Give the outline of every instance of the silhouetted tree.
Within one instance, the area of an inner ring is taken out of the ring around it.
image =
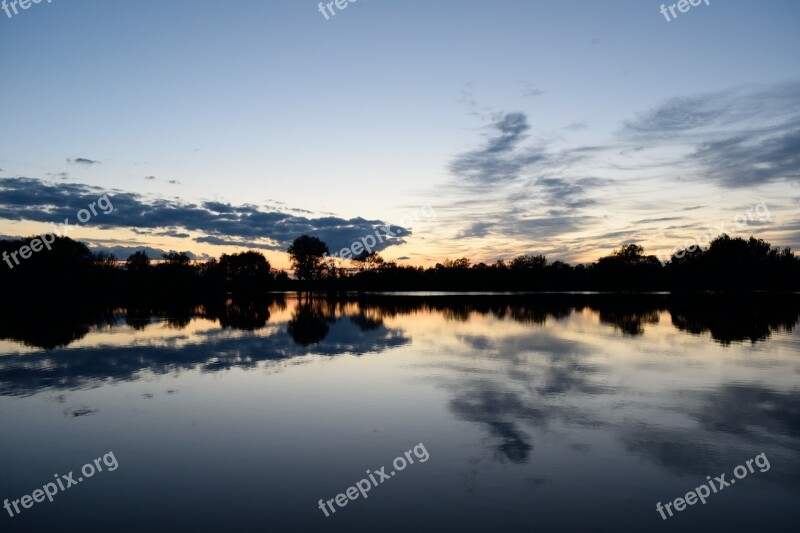
[[[152,289],[161,297],[175,297],[180,296],[185,299],[196,293],[199,269],[191,263],[191,259],[187,252],[176,252],[172,251],[163,255],[163,261],[156,266],[154,274],[154,285]]]
[[[179,252],[171,251],[167,253],[162,255],[164,261],[165,262],[161,264],[165,264],[171,266],[176,266],[181,267],[189,265],[191,263],[191,259],[187,252]]]
[[[791,288],[797,288],[800,277],[800,260],[787,248],[783,250],[772,247],[769,242],[751,237],[747,239],[730,237],[725,233],[710,242],[706,249],[682,250],[673,255],[669,268],[673,284],[684,289],[710,289],[739,290]]]
[[[525,255],[514,258],[509,265],[512,270],[541,270],[546,266],[547,262],[546,257],[542,255]]]
[[[443,265],[437,264],[438,269],[466,269],[470,267],[470,259],[463,257],[455,260],[446,259]]]
[[[150,269],[151,260],[150,259],[145,251],[137,251],[129,256],[125,263],[127,272],[139,274],[146,274]]]
[[[264,288],[268,287],[272,281],[271,266],[263,254],[253,251],[249,251],[230,255],[224,254],[220,257],[218,265],[227,288],[233,290]]]
[[[645,255],[643,247],[635,244],[628,244],[622,246],[609,256],[601,257],[593,269],[594,280],[598,288],[620,290],[634,290],[657,289],[665,288],[664,283],[661,264],[655,255]]]
[[[326,268],[324,261],[323,256],[329,252],[328,246],[318,238],[306,235],[303,235],[294,240],[288,249],[294,271],[297,277],[302,280],[316,280],[321,279]]]
[[[365,250],[360,254],[352,258],[352,262],[362,271],[372,270],[379,267],[384,264],[384,260],[376,251],[368,252]]]

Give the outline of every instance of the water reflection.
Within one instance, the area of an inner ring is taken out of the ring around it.
[[[440,529],[485,530],[496,520],[503,530],[523,530],[525,499],[536,497],[543,529],[592,529],[591,515],[565,513],[559,502],[616,509],[613,530],[647,529],[655,500],[684,493],[706,475],[723,473],[757,453],[766,452],[775,468],[736,491],[742,498],[758,490],[769,494],[771,516],[778,520],[790,513],[783,503],[800,490],[800,395],[797,388],[800,351],[795,327],[800,319],[797,297],[751,296],[747,298],[585,295],[422,296],[278,294],[262,300],[230,299],[198,305],[95,310],[17,309],[0,323],[0,403],[32,406],[40,428],[52,423],[52,413],[82,440],[87,427],[120,440],[186,438],[208,467],[230,468],[220,457],[242,457],[242,463],[264,461],[262,471],[285,466],[271,495],[282,495],[290,530],[315,530],[317,515],[305,516],[307,503],[342,486],[342,479],[396,451],[398,441],[425,442],[433,450],[430,464],[392,485],[412,484],[406,504],[424,490],[427,501],[441,499],[428,516]],[[330,487],[307,486],[317,479],[329,480],[320,465],[314,476],[296,476],[312,458],[335,450],[346,471],[330,475]],[[701,511],[680,519],[700,530],[736,514],[737,501],[717,499],[713,521]],[[474,500],[462,500],[453,490],[478,497],[491,512],[473,515]],[[8,427],[23,432],[35,422],[21,414]],[[361,508],[366,513],[388,513],[377,498]],[[261,496],[236,493],[243,503],[259,509]],[[455,477],[459,487],[438,491],[428,487]],[[437,515],[454,507],[449,499],[458,500],[459,517]],[[193,475],[197,462],[178,470],[178,477]],[[165,411],[138,416],[152,405]],[[141,455],[144,469],[156,452]],[[282,460],[263,454],[265,445]],[[248,529],[234,519],[230,529]],[[250,474],[239,472],[236,487]],[[229,442],[210,435],[233,435]],[[252,481],[260,487],[270,475]],[[642,527],[627,527],[634,517]],[[30,483],[18,473],[20,487]]]
[[[714,339],[725,345],[735,342],[749,341],[754,342],[766,340],[774,332],[789,331],[797,324],[799,316],[796,297],[774,298],[753,296],[743,297],[711,298],[712,305],[695,305],[690,298],[678,300],[669,308],[674,326],[680,330],[695,334],[709,332]]]
[[[302,297],[294,300],[290,319],[271,328],[265,328],[272,312],[286,311],[287,305],[284,296],[277,296],[267,301],[247,302],[229,300],[223,305],[160,309],[137,309],[128,314],[119,309],[85,316],[86,323],[75,319],[69,324],[74,327],[69,337],[72,343],[91,333],[110,332],[101,342],[75,348],[64,346],[65,329],[54,333],[48,326],[28,327],[11,335],[3,334],[25,345],[41,347],[47,351],[10,353],[0,357],[0,395],[27,395],[48,389],[68,390],[99,386],[104,383],[136,379],[144,371],[161,374],[196,368],[209,372],[238,368],[253,368],[263,361],[285,360],[313,353],[329,356],[378,352],[407,343],[408,339],[400,330],[387,328],[379,318],[369,317],[364,312],[354,311],[351,302],[336,302]],[[191,323],[199,326],[187,336],[181,333],[188,330]],[[128,327],[135,335],[123,335]],[[115,333],[122,336],[115,342]]]
[[[328,323],[335,322],[335,309],[330,308],[329,302],[322,300],[315,300],[310,297],[301,296],[288,324],[287,331],[295,342],[304,347],[319,343],[327,337],[330,329]]]
[[[520,426],[528,424],[541,424],[545,418],[545,413],[541,410],[529,405],[517,394],[511,391],[497,390],[494,383],[477,381],[471,383],[457,394],[450,403],[451,410],[460,419],[484,425],[491,436],[496,438],[498,442],[493,447],[499,460],[506,458],[515,463],[524,463],[533,447],[528,436]]]
[[[800,305],[796,296],[754,295],[734,297],[716,296],[672,297],[661,295],[575,295],[483,296],[399,297],[395,296],[326,297],[303,294],[289,295],[294,309],[289,331],[301,346],[316,344],[327,336],[327,324],[347,315],[368,330],[371,319],[378,328],[380,319],[436,311],[449,320],[467,322],[473,315],[509,318],[519,323],[544,325],[548,319],[558,320],[585,309],[598,313],[600,322],[631,336],[643,335],[646,325],[658,324],[660,313],[667,311],[676,329],[693,334],[710,333],[713,339],[723,344],[745,341],[756,342],[765,340],[774,332],[791,331],[800,319]],[[77,306],[0,308],[0,339],[18,341],[27,346],[48,349],[68,346],[99,327],[116,325],[121,322],[137,330],[143,330],[153,323],[162,323],[176,329],[186,328],[194,319],[203,318],[217,322],[220,327],[254,332],[266,326],[273,310],[286,310],[286,295],[278,294],[271,297],[258,299],[236,298],[199,305],[177,305],[166,307],[133,307],[125,309],[97,309]]]
[[[791,331],[800,319],[800,307],[796,298],[755,296],[744,299],[713,297],[686,299],[657,296],[559,295],[477,297],[471,296],[423,297],[353,296],[328,297],[277,294],[267,299],[234,299],[202,305],[120,309],[24,309],[6,313],[0,322],[0,338],[43,350],[7,355],[0,360],[0,394],[29,394],[45,388],[69,389],[88,386],[96,381],[133,379],[136,373],[146,370],[156,373],[199,367],[207,371],[254,367],[259,361],[284,359],[312,353],[333,356],[345,353],[378,352],[410,342],[403,330],[385,327],[384,319],[438,314],[446,320],[467,324],[475,315],[539,326],[587,311],[597,314],[600,323],[629,336],[642,336],[648,326],[659,324],[661,314],[667,312],[675,329],[695,335],[707,333],[721,345],[744,341],[761,342],[777,331]],[[537,393],[544,395],[603,392],[601,387],[586,380],[595,369],[581,360],[581,344],[536,334],[528,338],[489,338],[467,334],[460,337],[474,350],[486,349],[490,344],[496,352],[512,358],[521,350],[538,350],[553,358],[538,376]],[[508,414],[522,409],[530,420],[542,415],[506,396],[488,394],[479,383],[469,400],[457,399],[452,406],[466,418],[493,420],[492,431],[504,438],[509,459],[520,460],[529,447],[509,422],[498,422],[492,411],[495,405]],[[70,346],[95,331],[119,332],[126,327],[137,333],[135,346],[91,345],[72,350]],[[193,340],[182,343],[180,335],[167,339],[147,334],[159,327],[181,332],[202,321],[208,329],[193,333]],[[282,313],[282,318],[269,326],[273,313]],[[516,376],[527,382],[525,373]]]

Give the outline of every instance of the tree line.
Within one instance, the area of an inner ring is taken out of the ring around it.
[[[627,244],[593,263],[573,265],[557,260],[549,261],[544,255],[524,255],[505,261],[473,263],[469,258],[446,260],[427,268],[403,265],[384,260],[378,253],[364,253],[351,260],[348,267],[328,257],[328,246],[317,237],[302,235],[287,248],[294,275],[273,268],[262,253],[254,251],[229,254],[205,262],[193,261],[186,252],[171,252],[154,261],[143,251],[137,251],[122,262],[108,253],[93,253],[85,244],[66,237],[57,237],[50,250],[35,254],[11,270],[0,263],[0,282],[7,297],[37,293],[81,293],[85,298],[154,299],[181,298],[191,300],[209,295],[256,294],[287,290],[362,291],[641,291],[760,290],[788,291],[800,289],[800,259],[788,248],[780,249],[761,239],[735,238],[722,234],[705,247],[676,253],[668,262],[662,263],[655,255],[647,255],[640,245]],[[24,239],[0,240],[0,253],[11,252],[31,243],[35,236]]]
[[[779,249],[763,239],[731,237],[723,233],[704,247],[695,247],[676,251],[669,261],[662,261],[654,255],[646,255],[642,246],[626,243],[609,255],[589,264],[570,265],[558,260],[550,261],[543,255],[522,255],[507,261],[499,260],[489,264],[483,262],[473,263],[469,258],[449,259],[428,268],[398,265],[394,262],[387,262],[378,254],[365,252],[351,261],[352,268],[345,268],[326,257],[328,246],[315,236],[300,236],[288,250],[297,279],[310,287],[344,290],[553,291],[597,290],[620,291],[777,290],[797,290],[800,286],[800,260],[789,248]]]

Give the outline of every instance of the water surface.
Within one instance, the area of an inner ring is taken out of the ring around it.
[[[256,302],[232,300],[211,305],[96,310],[52,308],[6,313],[0,326],[0,499],[19,499],[61,475],[111,451],[119,464],[13,517],[0,508],[0,528],[5,531],[239,531],[667,531],[795,531],[800,488],[800,340],[796,327],[800,314],[797,299],[588,295],[379,295],[330,297],[288,294]],[[655,504],[672,501],[703,483],[763,453],[770,465],[663,521]],[[429,459],[412,464],[327,518],[319,506],[373,472],[422,443]]]

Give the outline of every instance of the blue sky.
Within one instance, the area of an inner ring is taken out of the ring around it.
[[[0,235],[23,235],[42,230],[51,218],[75,212],[85,200],[107,193],[118,200],[114,214],[91,222],[71,236],[121,253],[138,246],[192,251],[202,257],[259,245],[278,266],[285,265],[286,240],[296,231],[317,234],[338,250],[382,222],[398,224],[424,205],[431,204],[437,218],[415,222],[382,255],[422,264],[460,256],[486,261],[534,252],[574,262],[592,260],[625,242],[638,242],[652,252],[681,245],[708,225],[718,226],[761,201],[769,206],[770,220],[754,220],[735,234],[757,234],[778,244],[800,247],[800,141],[800,3],[789,1],[710,0],[667,22],[659,12],[660,1],[423,1],[359,0],[326,21],[314,1],[153,1],[45,0],[9,18],[0,10],[0,73],[3,89],[0,170]],[[219,225],[209,202],[229,205],[231,213]]]

